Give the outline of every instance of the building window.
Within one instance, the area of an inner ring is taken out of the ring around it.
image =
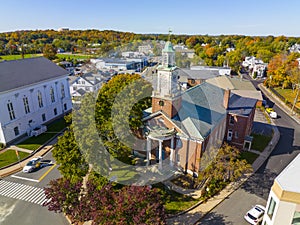
[[[42,114],[42,121],[46,121],[46,115],[44,114]]]
[[[23,101],[25,112],[26,114],[30,113],[30,110],[28,101],[28,97],[23,96],[25,97],[23,97]]]
[[[230,115],[229,123],[232,125],[234,124],[234,116]]]
[[[90,88],[89,87],[85,87],[86,92],[87,91],[90,91]]]
[[[57,115],[57,108],[54,108],[54,115]]]
[[[164,106],[164,101],[162,100],[160,100],[159,103],[160,106]]]
[[[67,110],[67,105],[68,104],[64,103],[64,110]]]
[[[17,136],[19,135],[19,128],[18,127],[14,127],[14,131],[16,137]]]
[[[269,217],[271,221],[275,210],[276,204],[275,200],[271,197],[269,205],[267,212],[268,217],[269,215]]]
[[[43,103],[42,94],[39,90],[37,94],[38,98],[38,104],[41,109],[43,107]]]
[[[77,87],[75,86],[73,86],[73,90],[77,90]]]
[[[62,98],[65,98],[65,89],[63,84],[61,84],[61,94]]]
[[[239,132],[235,131],[235,136],[236,140],[238,137],[238,133]]]
[[[51,102],[54,103],[55,101],[54,90],[51,86],[50,90],[50,94]]]
[[[14,120],[15,119],[15,115],[12,102],[8,102],[10,103],[7,103],[8,112],[10,117],[10,120]]]
[[[232,130],[228,130],[227,137],[227,141],[231,141],[232,139],[232,135],[233,131]]]

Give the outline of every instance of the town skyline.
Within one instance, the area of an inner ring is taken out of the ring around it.
[[[277,36],[283,35],[296,37],[300,35],[296,29],[300,16],[297,12],[300,2],[293,0],[286,4],[279,0],[271,1],[269,0],[261,2],[255,0],[248,4],[247,2],[223,1],[218,0],[206,2],[192,0],[188,2],[178,1],[165,1],[161,2],[154,0],[149,3],[138,2],[134,0],[126,1],[111,1],[113,2],[91,0],[84,3],[77,1],[66,1],[60,2],[56,0],[47,2],[39,2],[35,0],[23,1],[16,0],[14,1],[2,2],[2,9],[4,9],[0,16],[0,32],[8,32],[20,30],[43,30],[52,29],[56,30],[62,27],[68,28],[72,30],[84,30],[88,29],[107,30],[114,30],[138,33],[167,33],[170,28],[174,34],[222,35],[233,35],[266,36],[270,35]],[[13,14],[12,11],[7,9],[13,9]],[[10,19],[9,23],[6,22]]]

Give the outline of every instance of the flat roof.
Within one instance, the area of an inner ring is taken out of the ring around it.
[[[300,181],[299,177],[300,171],[300,154],[298,154],[290,164],[275,178],[275,181],[279,184],[282,189],[282,190],[291,192],[300,193]]]

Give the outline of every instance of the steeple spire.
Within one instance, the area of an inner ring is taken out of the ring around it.
[[[168,37],[168,41],[170,41],[170,37],[171,37],[172,30],[169,28],[168,34],[169,33]]]

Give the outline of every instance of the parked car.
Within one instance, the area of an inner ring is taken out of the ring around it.
[[[277,117],[277,113],[273,110],[275,109],[271,108],[267,107],[266,110],[266,111],[269,115],[270,117],[276,119]]]
[[[24,173],[28,173],[32,172],[37,169],[40,168],[41,164],[42,157],[37,157],[32,159],[24,166],[23,171]]]
[[[253,225],[255,225],[260,224],[263,218],[263,217],[265,210],[266,210],[264,206],[259,205],[255,205],[253,208],[248,211],[244,217],[246,221]]]

